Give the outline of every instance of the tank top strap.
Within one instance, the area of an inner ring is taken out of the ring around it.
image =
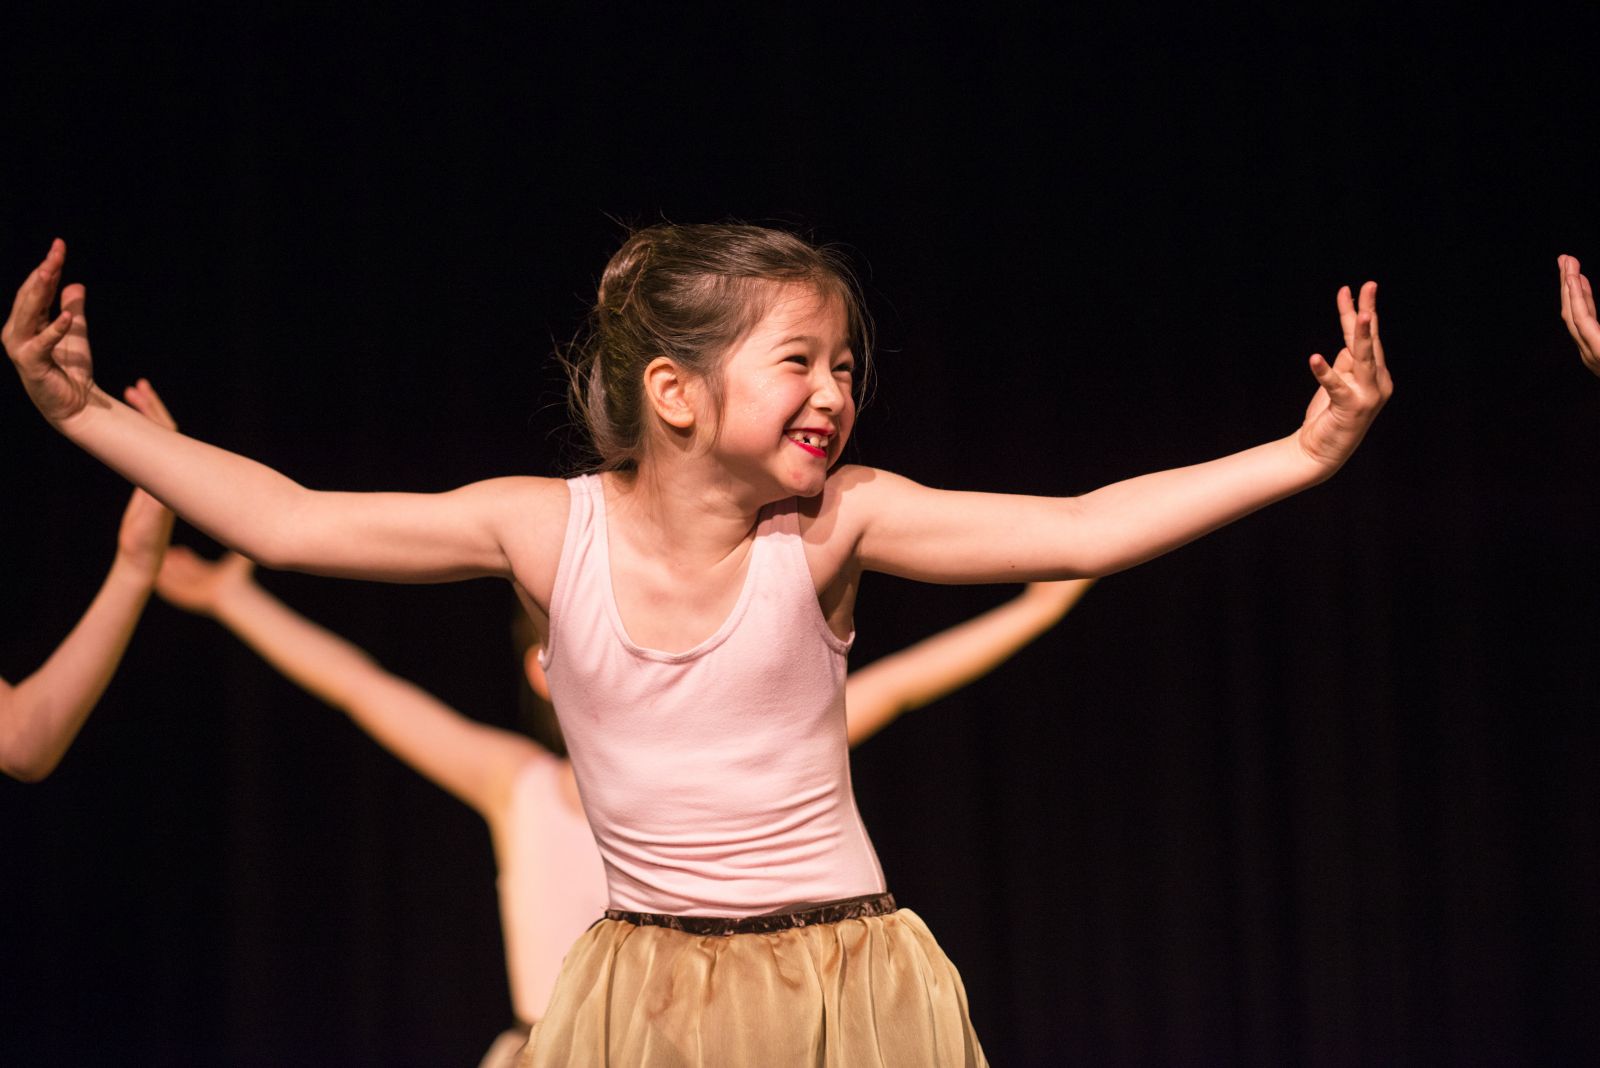
[[[855,635],[843,640],[835,636],[822,613],[800,530],[797,498],[789,498],[765,506],[759,515],[750,567],[743,591],[721,630],[695,649],[666,659],[696,657],[715,647],[740,620],[753,600],[768,610],[776,608],[815,627],[831,650],[846,655]],[[664,655],[638,649],[628,638],[616,611],[610,576],[608,534],[601,476],[587,473],[567,480],[571,503],[551,598],[549,634],[540,655],[540,664],[548,669],[566,622],[595,610],[610,619],[617,638],[627,647],[659,659]]]
[[[551,595],[549,632],[538,655],[541,667],[548,670],[561,629],[557,622],[566,617],[582,578],[578,573],[590,552],[590,543],[594,537],[597,512],[595,496],[602,491],[599,475],[587,474],[566,479],[570,497],[569,512]]]
[[[757,543],[764,551],[765,560],[752,561],[764,565],[764,569],[780,586],[785,596],[798,598],[803,587],[810,598],[815,599],[814,584],[810,577],[799,529],[795,498],[791,498],[767,505],[762,509],[757,527]]]
[[[758,528],[758,539],[768,550],[764,564],[770,574],[769,581],[779,584],[785,598],[794,604],[799,618],[813,621],[830,648],[841,654],[847,653],[853,643],[854,632],[846,639],[840,639],[833,632],[822,612],[800,529],[798,499],[790,498],[765,506]]]

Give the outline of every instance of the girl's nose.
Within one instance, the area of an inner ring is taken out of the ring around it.
[[[830,371],[825,372],[814,389],[812,399],[813,405],[822,411],[837,412],[843,408],[845,401],[845,395],[838,382]]]

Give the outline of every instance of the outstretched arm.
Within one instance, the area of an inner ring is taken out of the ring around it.
[[[539,520],[541,500],[529,505],[532,479],[499,479],[443,494],[335,493],[313,492],[265,466],[146,422],[95,386],[87,346],[75,348],[69,339],[86,331],[80,304],[82,287],[70,286],[62,292],[62,311],[53,320],[48,315],[65,260],[65,245],[57,240],[41,264],[22,285],[0,337],[35,405],[58,430],[219,540],[271,566],[348,576],[406,581],[434,581],[511,572],[500,531]],[[564,501],[564,491],[559,485],[543,488],[551,501]]]
[[[1589,281],[1580,271],[1580,261],[1569,255],[1558,256],[1558,268],[1560,275],[1561,315],[1578,348],[1584,364],[1596,375],[1600,375],[1600,320],[1597,320],[1596,307]]]
[[[849,674],[846,685],[847,730],[851,747],[867,739],[902,715],[942,698],[989,673],[1059,621],[1083,595],[1094,580],[1082,579],[1050,583],[1031,583],[1021,595],[1000,606]]]
[[[1319,354],[1311,357],[1309,366],[1319,385],[1299,430],[1288,437],[1210,462],[1126,480],[1072,499],[936,491],[887,473],[858,468],[843,468],[833,479],[840,519],[837,540],[852,544],[861,566],[929,582],[980,582],[1055,579],[1108,574],[1155,557],[1268,504],[1327,479],[1350,457],[1393,389],[1377,332],[1375,282],[1362,287],[1358,306],[1347,287],[1338,292],[1338,305],[1346,346],[1331,366]]]
[[[125,510],[119,532],[117,553],[107,578],[83,617],[45,663],[33,674],[14,687],[0,679],[0,771],[30,783],[41,780],[55,769],[113,676],[154,584],[172,528],[172,514],[142,490],[135,490]],[[171,417],[146,382],[128,394],[152,420],[171,426]]]
[[[472,721],[413,684],[386,671],[356,646],[297,614],[254,581],[251,562],[233,553],[216,562],[207,561],[181,546],[175,546],[162,567],[157,588],[168,604],[216,619],[295,684],[345,714],[394,755],[492,821],[504,810],[516,773],[529,760],[549,756],[527,737]]]
[[[217,620],[298,686],[344,713],[392,754],[493,822],[505,809],[516,773],[529,760],[551,757],[526,737],[472,721],[411,683],[384,670],[360,649],[295,612],[254,582],[252,562],[233,553],[213,563],[180,546],[174,546],[162,567],[157,588],[163,599],[176,607]]]

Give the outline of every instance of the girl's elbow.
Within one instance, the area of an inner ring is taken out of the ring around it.
[[[314,569],[314,556],[309,547],[325,540],[323,514],[313,506],[318,499],[315,493],[295,483],[287,492],[257,514],[255,520],[239,531],[240,537],[231,548],[263,567],[273,570],[309,571]]]
[[[1134,555],[1118,547],[1089,549],[1079,554],[1064,572],[1055,577],[1054,582],[1082,582],[1085,586],[1103,577],[1126,569],[1140,562]]]
[[[270,542],[264,542],[259,545],[240,544],[229,546],[235,551],[249,558],[259,567],[275,571],[301,571],[306,569],[292,551],[291,547]]]
[[[306,552],[307,545],[303,535],[297,538],[288,529],[275,529],[257,532],[253,537],[244,538],[230,547],[267,570],[307,572],[314,570],[312,556]]]

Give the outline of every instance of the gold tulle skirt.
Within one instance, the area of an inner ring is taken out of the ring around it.
[[[794,1065],[810,1068],[977,1068],[988,1065],[972,1028],[961,978],[920,918],[907,909],[765,933],[705,934],[609,918],[596,923],[569,951],[545,1017],[535,1028],[518,1064],[523,1068],[603,1065],[618,1068],[787,1068]]]

